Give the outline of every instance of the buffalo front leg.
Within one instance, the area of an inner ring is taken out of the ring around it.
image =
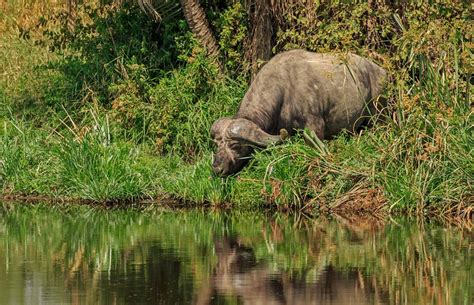
[[[314,117],[313,119],[307,121],[305,128],[312,130],[318,137],[321,140],[325,139],[325,123],[323,119],[318,117]]]
[[[321,149],[322,140],[324,139],[325,133],[325,126],[324,121],[320,120],[315,120],[317,121],[312,121],[312,123],[311,124],[307,124],[305,128],[309,129],[311,132],[311,134],[303,133],[304,140],[307,145],[319,150]]]

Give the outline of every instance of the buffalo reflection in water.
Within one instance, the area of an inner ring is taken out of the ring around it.
[[[326,266],[310,279],[306,276],[293,276],[286,272],[273,272],[269,266],[264,263],[257,262],[253,250],[241,244],[238,239],[226,237],[215,241],[215,248],[218,259],[218,263],[211,278],[202,284],[195,296],[194,305],[200,305],[213,304],[216,295],[236,297],[244,304],[260,305],[273,305],[340,304],[387,304],[386,294],[380,292],[373,281],[368,281],[358,270],[338,271],[330,265]]]

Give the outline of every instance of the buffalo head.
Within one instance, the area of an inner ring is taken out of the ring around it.
[[[286,138],[287,134],[286,130],[281,130],[279,135],[270,135],[260,128],[254,123],[246,119],[240,118],[233,119],[231,118],[221,118],[214,123],[211,129],[211,136],[217,147],[212,166],[215,174],[221,176],[227,176],[238,172],[248,161],[254,147],[259,147],[264,148],[272,144],[278,143]]]

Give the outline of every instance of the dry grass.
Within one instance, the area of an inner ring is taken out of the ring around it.
[[[67,7],[67,2],[62,0],[8,0],[0,2],[0,34],[11,33],[17,33],[22,30],[29,29],[37,28],[40,17],[42,17],[53,14],[61,10],[65,10]]]
[[[335,200],[330,206],[333,211],[337,213],[343,213],[347,212],[356,213],[361,213],[368,214],[366,213],[379,214],[387,207],[388,201],[383,192],[380,188],[375,188],[365,183],[357,183],[352,189]]]

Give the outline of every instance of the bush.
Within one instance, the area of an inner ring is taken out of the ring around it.
[[[243,79],[233,80],[217,76],[215,67],[208,64],[202,53],[194,58],[192,63],[188,64],[185,68],[171,72],[168,77],[162,78],[159,83],[150,91],[150,98],[153,108],[154,119],[151,123],[152,133],[157,135],[157,148],[161,151],[173,152],[185,157],[192,157],[202,152],[209,150],[211,141],[209,133],[212,123],[218,118],[225,115],[230,115],[234,112],[244,93],[247,85]]]

